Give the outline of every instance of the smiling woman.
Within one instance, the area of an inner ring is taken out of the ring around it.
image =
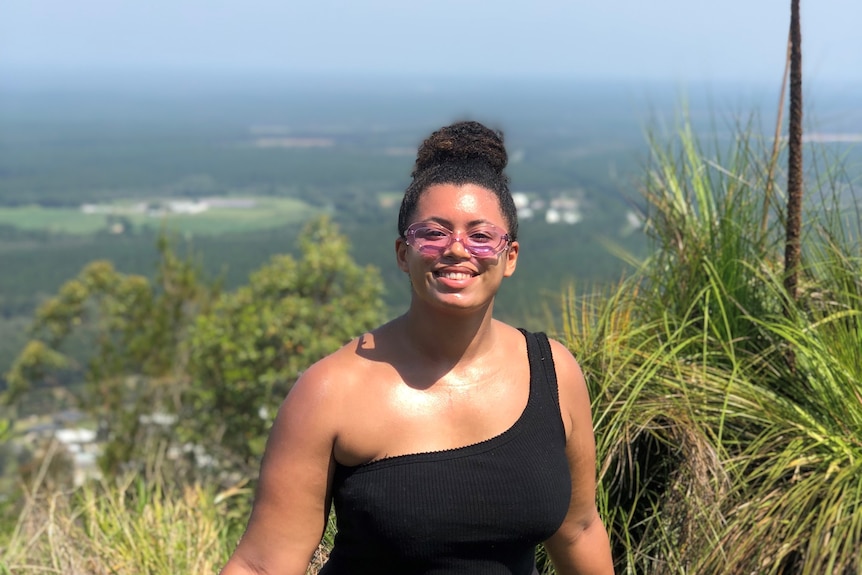
[[[256,499],[248,527],[222,575],[261,573],[304,574],[321,537],[333,502],[338,526],[335,544],[321,574],[534,574],[536,545],[543,543],[559,574],[613,574],[608,536],[595,507],[595,449],[588,393],[578,364],[563,345],[540,334],[517,329],[493,318],[493,303],[503,281],[515,272],[519,253],[517,215],[505,171],[507,160],[502,134],[475,122],[462,122],[436,130],[420,147],[411,183],[402,200],[395,250],[397,265],[411,280],[411,302],[405,314],[359,337],[305,371],[281,406],[264,455]]]

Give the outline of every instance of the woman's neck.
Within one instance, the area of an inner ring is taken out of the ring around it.
[[[414,302],[409,309],[401,318],[407,343],[418,353],[433,361],[448,361],[457,362],[470,359],[486,352],[493,347],[495,338],[494,321],[492,315],[493,301],[483,309],[470,312],[447,314],[418,305]]]

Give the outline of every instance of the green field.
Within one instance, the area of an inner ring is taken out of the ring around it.
[[[84,213],[81,209],[44,207],[36,205],[13,207],[0,207],[0,225],[8,225],[22,230],[47,232],[57,234],[91,234],[108,229],[122,218],[136,228],[148,227],[157,229],[163,226],[172,231],[193,235],[232,233],[272,228],[305,221],[321,211],[298,199],[292,198],[252,198],[244,197],[243,200],[254,200],[254,206],[239,208],[213,207],[201,213],[195,214],[168,213],[163,215],[153,216],[142,213],[130,213],[132,203],[114,204],[110,206],[113,213]]]

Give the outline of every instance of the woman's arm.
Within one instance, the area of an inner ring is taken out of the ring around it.
[[[306,372],[294,386],[281,406],[269,436],[263,459],[253,508],[247,528],[231,558],[222,570],[221,575],[279,574],[290,575],[304,575],[321,539],[328,516],[331,480],[334,467],[333,448],[336,431],[337,411],[325,366],[317,364]]]
[[[596,506],[596,452],[589,396],[581,369],[572,355],[561,343],[552,340],[551,343],[558,381],[561,411],[567,433],[566,449],[572,480],[572,495],[567,516],[559,529],[544,545],[559,575],[613,575],[614,571],[607,531],[598,514]]]

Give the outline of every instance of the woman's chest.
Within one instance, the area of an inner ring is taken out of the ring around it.
[[[543,429],[539,421],[519,421],[517,426],[488,441],[458,449],[388,459],[357,468],[340,468],[336,471],[333,492],[340,533],[371,553],[384,549],[404,550],[412,555],[411,560],[421,560],[442,553],[486,553],[509,546],[532,546],[553,534],[562,522],[568,509],[571,487],[564,440],[551,421]]]
[[[490,373],[475,379],[449,379],[437,381],[429,387],[415,387],[383,373],[379,381],[369,383],[363,393],[356,394],[348,403],[341,421],[335,448],[336,461],[344,465],[353,466],[396,456],[446,450],[476,444],[499,435],[511,428],[524,412],[530,395],[530,377],[528,372]]]

